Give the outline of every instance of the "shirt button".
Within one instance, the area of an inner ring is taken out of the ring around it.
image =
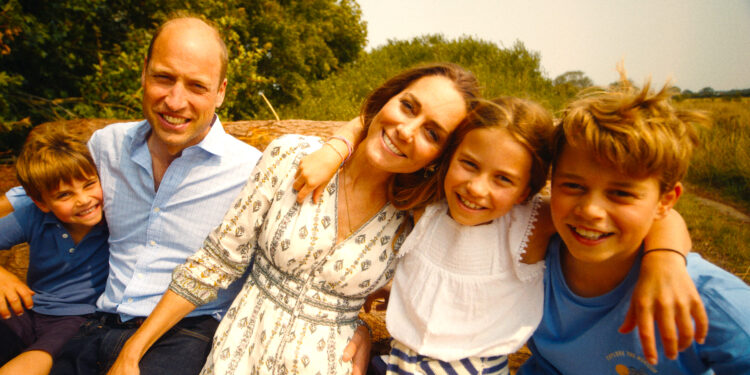
[[[152,240],[148,243],[150,243],[150,245],[155,246],[156,244],[156,242]]]
[[[75,252],[75,248],[71,248],[67,251],[72,254]]]
[[[128,303],[132,303],[133,302],[133,298],[128,298]]]
[[[142,279],[143,278],[143,274],[142,273],[138,273],[137,276],[138,279]]]
[[[155,207],[153,211],[156,213],[160,212],[160,208],[159,207]]]
[[[66,233],[63,233],[62,236],[62,238],[67,238],[70,236]]]

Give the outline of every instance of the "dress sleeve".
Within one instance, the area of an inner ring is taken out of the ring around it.
[[[169,289],[198,306],[216,299],[219,288],[227,288],[233,281],[242,276],[251,260],[257,244],[257,238],[261,231],[273,197],[280,188],[280,175],[286,173],[296,162],[296,154],[303,145],[299,136],[284,136],[272,142],[266,149],[242,190],[218,226],[212,230],[204,241],[202,247],[183,264],[175,268]]]

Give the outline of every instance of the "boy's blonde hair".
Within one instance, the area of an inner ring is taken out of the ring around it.
[[[674,187],[686,174],[693,148],[699,144],[693,124],[709,124],[708,118],[701,112],[674,108],[670,100],[674,93],[668,82],[656,94],[650,90],[650,79],[641,90],[633,86],[627,78],[624,69],[618,68],[621,78],[620,82],[606,90],[585,91],[564,109],[560,123],[554,131],[552,143],[553,168],[566,145],[583,148],[600,162],[610,165],[626,175],[636,177],[656,176],[660,183],[660,192],[664,193]]]
[[[529,185],[530,190],[527,199],[533,196],[545,186],[550,162],[549,145],[550,136],[553,129],[553,121],[551,115],[538,103],[528,100],[512,97],[501,97],[491,100],[479,100],[453,133],[451,139],[437,165],[436,172],[428,178],[428,182],[420,194],[412,195],[408,201],[393,201],[394,206],[403,209],[420,208],[437,201],[445,197],[443,182],[447,174],[453,155],[468,133],[476,129],[489,128],[499,128],[506,129],[530,154],[532,158]]]
[[[97,175],[97,171],[82,134],[73,134],[60,127],[50,126],[39,126],[30,133],[16,162],[16,171],[18,180],[24,188],[28,196],[37,201],[43,201],[42,196],[58,188],[61,182],[71,183],[73,179],[83,179]]]

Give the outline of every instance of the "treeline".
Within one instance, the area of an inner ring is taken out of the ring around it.
[[[684,99],[695,98],[719,98],[725,100],[730,100],[737,99],[744,97],[750,97],[750,88],[746,89],[737,89],[721,91],[717,91],[710,87],[706,87],[697,92],[693,92],[690,90],[683,90],[680,95],[680,98]]]

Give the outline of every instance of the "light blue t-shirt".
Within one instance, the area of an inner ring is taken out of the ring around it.
[[[108,231],[104,220],[95,226],[76,244],[59,219],[51,212],[45,213],[40,210],[25,193],[24,188],[18,187],[10,190],[6,194],[15,211],[0,219],[0,249],[8,249],[15,245],[25,242],[29,243],[29,265],[27,273],[27,285],[36,293],[33,297],[34,306],[32,310],[39,313],[58,316],[91,314],[95,311],[95,302],[104,289],[108,268]]]
[[[169,285],[173,269],[182,263],[199,248],[211,229],[218,225],[249,176],[261,154],[258,150],[227,134],[217,119],[204,139],[199,143],[183,150],[181,156],[171,162],[160,183],[159,189],[155,193],[151,158],[146,140],[151,128],[146,121],[110,125],[95,132],[88,144],[99,173],[104,196],[104,210],[110,230],[110,269],[105,291],[97,303],[98,310],[120,314],[123,320],[149,315]],[[241,282],[236,282],[229,289],[221,291],[217,300],[197,308],[188,316],[211,315],[219,319],[240,289]]]
[[[624,319],[640,269],[640,257],[622,283],[609,293],[592,298],[583,298],[574,294],[565,283],[560,261],[560,238],[556,235],[550,242],[546,261],[544,314],[542,321],[528,344],[533,356],[519,369],[518,375],[545,374],[626,374],[630,375],[661,374],[750,374],[750,287],[737,277],[704,260],[696,252],[688,255],[688,270],[700,294],[708,314],[709,328],[705,344],[694,343],[679,355],[677,360],[666,359],[661,344],[657,344],[659,357],[657,366],[650,365],[644,357],[637,332],[622,335],[617,330]],[[657,343],[662,342],[657,331]]]

